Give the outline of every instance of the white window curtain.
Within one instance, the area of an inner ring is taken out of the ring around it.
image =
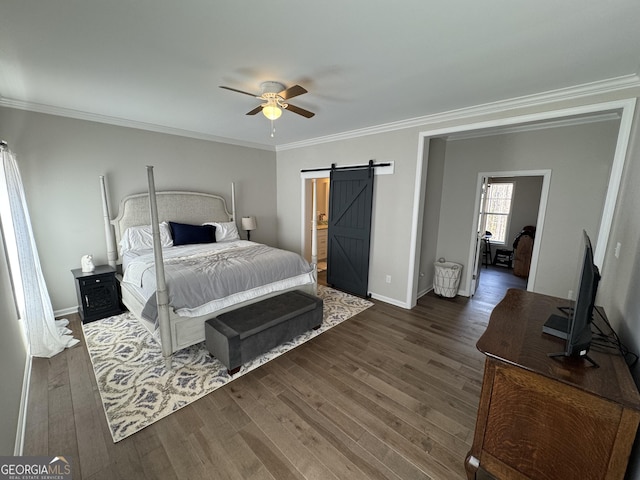
[[[43,275],[32,229],[23,186],[15,156],[4,143],[0,148],[2,155],[2,169],[0,169],[0,218],[12,277],[16,301],[27,339],[30,355],[38,357],[51,357],[63,350],[79,342],[71,336],[71,332],[67,327],[68,319],[55,320],[52,306]]]

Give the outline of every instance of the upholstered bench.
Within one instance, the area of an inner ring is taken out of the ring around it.
[[[220,315],[205,322],[206,346],[210,353],[226,366],[230,375],[237,373],[243,364],[279,345],[311,329],[319,329],[323,318],[323,301],[319,298],[301,291],[296,290],[283,293]]]

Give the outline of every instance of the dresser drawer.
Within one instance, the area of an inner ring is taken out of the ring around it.
[[[95,275],[97,276],[78,278],[81,287],[89,287],[99,285],[111,284],[116,285],[116,278],[112,275]]]

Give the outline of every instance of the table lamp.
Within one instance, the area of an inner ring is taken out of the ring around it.
[[[241,226],[243,231],[244,229],[247,233],[247,240],[251,241],[250,240],[250,231],[255,230],[257,226],[256,219],[254,216],[248,216],[246,217],[242,217],[241,222]]]

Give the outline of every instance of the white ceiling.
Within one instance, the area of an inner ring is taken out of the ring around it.
[[[327,0],[320,2],[281,0],[0,0],[0,105],[132,125],[269,148],[502,100],[640,73],[640,0],[483,0],[434,1],[418,0]],[[299,83],[310,92],[290,102],[317,114],[310,120],[286,111],[276,123],[276,136],[270,138],[270,122],[261,115],[246,116],[260,101],[218,88],[219,84],[258,93],[261,81],[276,80],[288,86]]]

